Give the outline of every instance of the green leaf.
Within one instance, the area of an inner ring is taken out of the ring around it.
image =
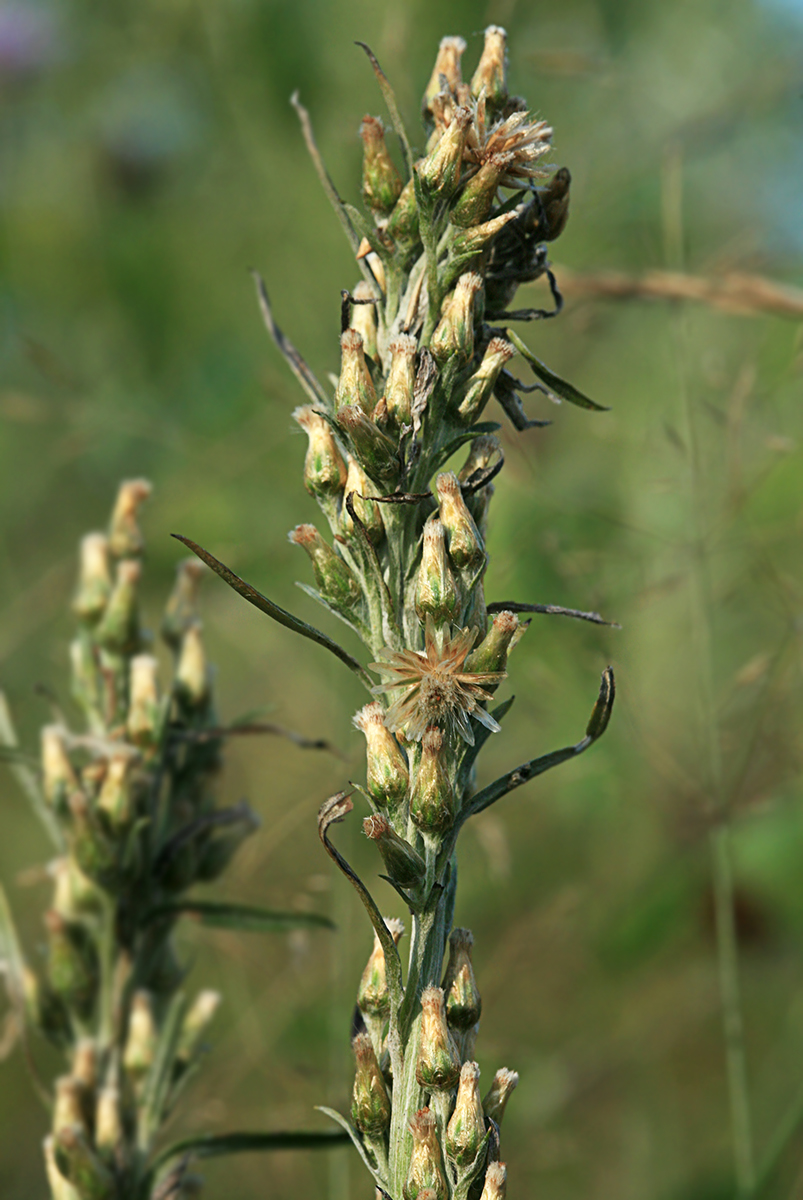
[[[609,411],[608,407],[599,405],[552,371],[533,354],[522,340],[513,330],[507,329],[505,333],[506,338],[512,343],[529,364],[535,375],[557,396],[585,409],[596,411]]]
[[[272,602],[251,585],[244,581],[219,560],[191,539],[177,534],[171,534],[192,551],[214,571],[235,591],[250,603],[282,625],[324,647],[329,650],[357,675],[370,692],[372,687],[372,680],[363,667],[346,651],[324,633],[309,625]]]
[[[347,1131],[302,1131],[278,1131],[236,1132],[219,1135],[194,1135],[174,1144],[159,1153],[152,1166],[150,1173],[152,1178],[172,1160],[187,1155],[202,1159],[218,1157],[235,1154],[290,1149],[327,1149],[346,1144],[350,1138]]]
[[[188,899],[158,905],[149,910],[144,919],[146,924],[165,918],[169,919],[188,916],[209,927],[259,933],[272,932],[283,932],[298,928],[336,928],[335,923],[325,916],[318,914],[267,910],[255,906]]]

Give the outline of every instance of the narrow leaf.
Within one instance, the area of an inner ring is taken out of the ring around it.
[[[609,411],[608,407],[599,405],[552,371],[533,354],[522,340],[514,331],[507,329],[505,335],[528,362],[535,375],[557,395],[580,407],[595,411]]]
[[[190,741],[198,745],[224,738],[240,736],[268,735],[282,737],[303,749],[324,750],[341,759],[345,759],[345,755],[325,739],[310,738],[272,722],[256,721],[249,721],[244,718],[240,718],[228,726],[219,726],[195,730],[176,730],[171,735],[175,741]]]
[[[174,1144],[160,1152],[151,1168],[151,1177],[155,1175],[175,1158],[186,1156],[205,1159],[235,1154],[290,1149],[327,1149],[347,1144],[349,1137],[348,1132],[323,1130],[317,1131],[272,1131],[236,1132],[219,1135],[194,1135]]]
[[[0,745],[8,751],[7,762],[11,773],[30,804],[34,812],[56,848],[62,849],[64,844],[61,832],[52,810],[48,806],[40,787],[37,775],[28,762],[19,752],[18,739],[5,693],[0,690]]]
[[[309,625],[275,604],[249,584],[244,581],[210,553],[190,539],[174,533],[173,536],[196,554],[234,590],[250,603],[282,625],[324,647],[332,653],[360,678],[370,692],[372,682],[364,668],[346,651],[324,633]]]
[[[369,46],[365,42],[357,41],[355,44],[364,50],[370,61],[389,112],[393,126],[402,146],[408,179],[412,176],[413,160],[409,141],[398,107],[393,89],[378,61]]]
[[[348,792],[340,792],[325,801],[318,814],[319,835],[329,855],[355,888],[367,912],[384,952],[388,987],[393,1012],[401,1002],[403,993],[401,963],[395,942],[376,904],[365,886],[348,863],[330,841],[328,835],[331,825],[342,822],[353,808]]]
[[[161,1028],[155,1055],[146,1078],[139,1107],[137,1140],[141,1149],[147,1147],[162,1124],[170,1096],[176,1053],[187,1006],[186,996],[179,991],[171,1000]]]
[[[341,1126],[356,1148],[364,1164],[369,1171],[380,1190],[383,1182],[368,1157],[356,1130],[340,1113],[333,1109],[323,1106],[316,1106],[317,1110],[328,1116]]]
[[[259,933],[268,932],[282,932],[298,928],[336,928],[334,922],[320,914],[268,910],[254,906],[188,899],[163,904],[150,908],[143,921],[148,924],[164,918],[190,917],[209,927]]]
[[[327,170],[315,140],[309,113],[300,102],[298,91],[291,96],[291,104],[295,109],[300,122],[306,146],[324,190],[344,230],[355,255],[358,249],[359,239],[346,213],[344,204]]]
[[[476,794],[469,802],[465,811],[465,817],[478,813],[489,807],[503,796],[539,775],[583,753],[605,732],[611,715],[615,694],[614,674],[608,666],[603,673],[598,697],[587,726],[585,737],[576,744],[556,751],[526,763],[496,780]]]
[[[615,622],[605,620],[597,612],[589,612],[553,605],[543,605],[501,601],[489,604],[486,611],[490,614],[506,611],[517,613],[528,612],[551,615],[562,615],[617,629],[621,629],[621,625]]]
[[[264,280],[257,271],[252,271],[252,276],[255,282],[260,309],[266,327],[274,342],[303,388],[314,403],[329,406],[329,398],[309,366],[295,347],[276,324]]]

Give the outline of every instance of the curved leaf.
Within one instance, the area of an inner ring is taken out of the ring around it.
[[[608,407],[597,404],[572,385],[553,372],[533,354],[522,340],[514,331],[507,329],[505,333],[506,338],[512,343],[529,364],[535,375],[557,396],[585,409],[596,411],[609,411]]]
[[[151,1168],[152,1177],[172,1160],[182,1156],[191,1156],[204,1159],[234,1154],[289,1149],[326,1149],[345,1144],[350,1140],[347,1132],[323,1130],[319,1131],[302,1131],[278,1131],[236,1132],[219,1135],[194,1135],[174,1144],[159,1153]]]

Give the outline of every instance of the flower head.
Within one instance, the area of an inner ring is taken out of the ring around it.
[[[513,188],[524,188],[532,179],[545,177],[550,171],[538,162],[551,148],[552,129],[546,121],[534,119],[528,111],[514,111],[504,119],[487,122],[485,100],[482,95],[476,103],[473,123],[468,135],[464,159],[479,166],[496,158],[500,166],[499,186]]]
[[[446,626],[438,628],[429,616],[425,628],[425,652],[410,650],[394,651],[385,647],[385,661],[369,664],[371,669],[386,675],[388,681],[372,689],[375,694],[399,692],[385,715],[385,725],[391,732],[402,731],[408,739],[419,742],[430,725],[456,733],[472,746],[475,740],[469,717],[474,717],[490,731],[497,732],[501,728],[491,715],[481,706],[481,702],[492,698],[482,685],[496,684],[505,678],[506,672],[472,673],[463,671],[465,661],[477,638],[477,629],[465,629],[452,634]]]

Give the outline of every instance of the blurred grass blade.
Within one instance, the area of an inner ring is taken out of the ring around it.
[[[58,850],[63,849],[63,840],[57,822],[43,795],[35,772],[24,758],[13,753],[20,749],[9,706],[4,692],[0,689],[0,746],[4,747],[10,752],[7,761],[8,768],[28,800],[35,814],[46,831],[51,841]]]
[[[466,817],[483,811],[506,794],[539,775],[583,753],[605,732],[611,715],[615,696],[615,683],[612,668],[607,667],[602,675],[599,694],[587,726],[585,737],[576,744],[556,751],[526,763],[496,780],[478,793],[469,802],[465,811]]]
[[[163,918],[190,917],[209,927],[259,933],[268,932],[283,932],[298,928],[336,928],[335,923],[325,916],[312,913],[273,911],[253,906],[207,901],[182,900],[156,906],[147,913],[144,921],[149,924]]]
[[[326,1149],[346,1144],[349,1139],[348,1131],[278,1131],[236,1132],[219,1135],[194,1135],[174,1144],[160,1152],[151,1168],[150,1175],[151,1179],[174,1159],[185,1156],[207,1159],[235,1154],[290,1149]]]
[[[356,40],[355,44],[364,50],[371,64],[390,115],[393,126],[402,146],[408,179],[412,176],[413,168],[413,157],[408,137],[398,107],[393,89],[373,52],[367,44]]]
[[[533,354],[522,340],[513,330],[507,329],[505,333],[506,338],[511,342],[530,365],[535,375],[544,382],[555,395],[585,409],[596,411],[609,411],[608,407],[599,405],[552,371]]]
[[[171,534],[191,550],[214,571],[234,590],[250,603],[282,625],[324,647],[329,650],[357,675],[370,692],[373,681],[357,660],[324,633],[309,625],[272,602],[257,590],[238,576],[210,553],[189,538],[176,534]]]

